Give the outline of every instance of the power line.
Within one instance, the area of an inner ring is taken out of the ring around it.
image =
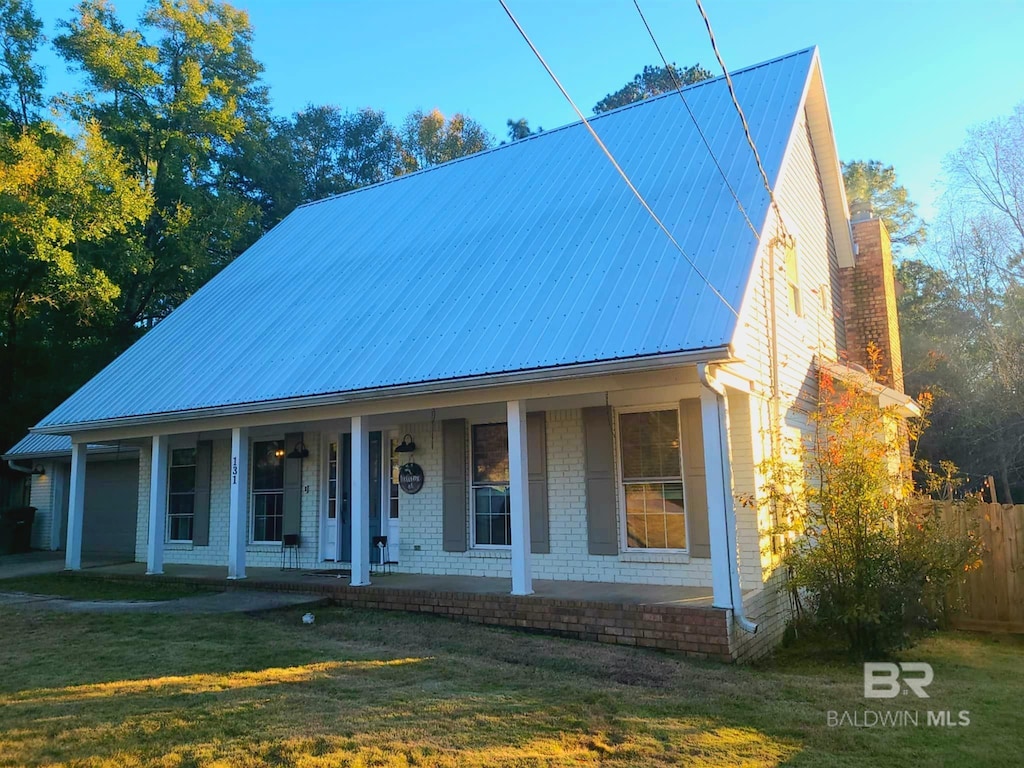
[[[699,268],[678,242],[632,182],[569,94],[509,8],[505,0],[499,0],[502,7],[536,57],[613,166],[644,208],[693,270],[706,284],[720,301],[738,318],[740,314]]]
[[[677,92],[691,120],[728,189],[736,203],[748,226],[756,238],[760,239],[760,234],[750,219],[744,207],[713,150],[704,132],[698,122],[683,93],[683,86],[676,74],[675,67],[670,65],[659,44],[637,0],[633,0],[634,5],[667,71],[670,75],[676,87]]]
[[[733,83],[717,45],[710,21],[700,0],[696,0],[696,4],[705,24],[714,53],[723,73],[734,107],[740,118],[747,142],[751,149],[765,188],[768,193],[772,206],[775,210],[784,238],[788,241],[790,237],[786,229],[778,203],[764,168],[758,151],[753,139],[744,113],[737,99]]]

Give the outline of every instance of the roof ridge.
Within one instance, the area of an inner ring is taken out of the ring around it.
[[[555,133],[582,125],[583,121],[577,120],[549,130],[495,146],[467,155],[368,185],[300,204],[294,210],[298,210],[335,200],[443,168],[474,158],[480,157]],[[732,71],[729,74],[734,77],[808,53],[814,54],[817,50],[817,46],[814,45]],[[676,89],[664,93],[642,99],[590,117],[587,122],[593,123],[598,120],[658,101],[676,94]],[[725,80],[724,74],[684,86],[681,90],[688,91]]]

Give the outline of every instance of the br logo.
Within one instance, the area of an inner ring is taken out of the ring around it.
[[[899,663],[877,662],[864,664],[864,697],[876,699],[881,698],[896,698],[903,690],[903,684],[919,698],[929,698],[929,694],[924,690],[933,680],[933,671],[930,664],[922,662],[909,662]]]

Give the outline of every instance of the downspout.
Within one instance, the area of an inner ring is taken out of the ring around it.
[[[9,468],[15,471],[31,475],[34,471],[32,469],[23,467],[16,464],[14,459],[8,459],[7,462]]]
[[[707,364],[703,363],[697,365],[698,375],[702,385],[715,393],[717,402],[721,465],[724,498],[723,515],[726,534],[728,554],[730,604],[732,608],[734,620],[741,629],[752,634],[757,633],[758,625],[746,617],[743,606],[742,592],[740,588],[736,534],[736,522],[733,498],[731,469],[727,428],[726,397],[724,386],[714,378]]]

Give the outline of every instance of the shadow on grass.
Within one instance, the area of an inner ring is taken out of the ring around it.
[[[295,609],[254,616],[108,616],[15,614],[0,622],[0,663],[7,673],[0,680],[0,764],[111,766],[444,766],[559,765],[712,766],[981,764],[1009,755],[1006,730],[986,746],[987,731],[979,727],[977,751],[948,735],[827,729],[823,718],[827,709],[862,707],[860,669],[801,667],[797,659],[751,668],[687,662],[667,655],[529,635],[424,617],[339,609],[318,609],[316,625],[303,626]],[[957,695],[978,702],[954,660],[962,646],[976,642],[953,636],[929,651],[950,676],[940,685],[937,671],[935,707],[951,705]],[[1012,653],[996,661],[1012,665]],[[1004,677],[1020,668],[1001,668]]]

